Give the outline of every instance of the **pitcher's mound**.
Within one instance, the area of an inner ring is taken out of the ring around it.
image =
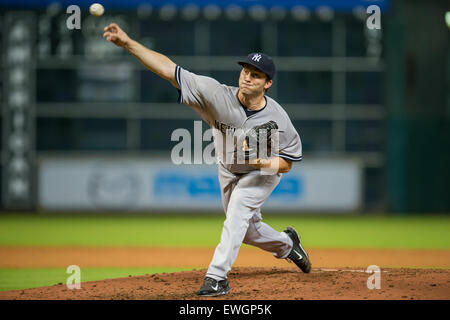
[[[378,283],[373,279],[374,274],[368,274],[362,269],[313,269],[310,274],[305,274],[295,268],[246,268],[242,267],[233,269],[229,274],[228,280],[231,290],[229,294],[219,297],[219,299],[248,300],[262,300],[341,299],[356,299],[360,300],[369,299],[393,300],[438,299],[450,299],[450,270],[444,269],[382,269]],[[100,299],[153,300],[218,299],[197,297],[196,293],[203,281],[205,270],[189,271],[95,281],[81,283],[81,289],[69,290],[65,284],[31,289],[0,292],[0,299],[78,299],[91,300]],[[380,289],[367,287],[379,286]]]

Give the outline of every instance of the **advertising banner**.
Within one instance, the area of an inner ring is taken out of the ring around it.
[[[39,170],[38,200],[40,208],[48,210],[121,210],[125,211],[168,210],[178,212],[199,210],[204,211],[222,211],[222,205],[216,165],[175,165],[166,160],[138,159],[106,159],[102,160],[84,159],[41,159]],[[283,176],[279,184],[263,206],[263,210],[276,212],[295,211],[320,211],[333,212],[352,211],[360,209],[362,184],[361,177],[361,169],[358,162],[350,160],[316,160],[294,165],[291,171]]]

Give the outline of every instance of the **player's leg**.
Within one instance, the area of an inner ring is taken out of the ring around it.
[[[228,171],[223,165],[219,163],[218,168],[218,178],[221,190],[221,195],[222,203],[224,210],[225,214],[226,214],[228,206],[229,201],[232,193],[238,181],[240,176],[234,174]]]
[[[270,252],[277,258],[286,259],[295,263],[303,272],[308,273],[311,271],[311,264],[309,256],[302,246],[300,240],[300,238],[296,230],[292,227],[288,227],[282,232],[278,232],[268,225],[261,221],[261,215],[259,214],[250,220],[250,221],[247,233],[244,239],[244,243],[249,244]]]
[[[223,225],[220,241],[216,248],[211,262],[207,272],[207,277],[210,277],[216,280],[221,280],[226,279],[228,273],[237,256],[244,237],[248,228],[249,222],[248,222],[254,213],[254,209],[247,208],[240,204],[234,202],[239,202],[238,197],[241,194],[235,189],[230,199],[228,207],[226,218]]]
[[[212,261],[207,272],[207,276],[217,280],[226,279],[228,273],[238,254],[241,245],[249,227],[249,222],[252,217],[258,213],[261,206],[273,190],[280,180],[280,175],[262,175],[257,172],[252,172],[241,177],[234,188],[228,203],[226,215],[226,219],[223,226],[220,243],[216,248]]]
[[[255,246],[266,251],[270,252],[277,258],[283,259],[287,257],[291,251],[293,244],[292,240],[287,233],[277,231],[267,224],[262,221],[261,215],[259,211],[249,222],[249,226],[246,234],[243,241],[244,243]]]
[[[240,176],[235,175],[227,170],[223,165],[219,163],[218,168],[218,174],[219,182],[221,190],[221,195],[223,207],[226,214],[231,196],[239,180]],[[197,294],[203,296],[217,296],[222,295],[228,293],[230,289],[227,282],[226,277],[213,275],[214,274],[207,274],[201,287]],[[222,230],[221,242],[228,242],[227,237]],[[216,247],[215,257],[213,257],[213,260],[220,260],[221,258]]]

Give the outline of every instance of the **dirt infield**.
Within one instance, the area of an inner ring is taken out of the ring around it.
[[[409,269],[386,269],[381,271],[381,289],[369,290],[366,285],[369,275],[360,270],[333,270],[313,269],[310,274],[304,274],[292,268],[287,269],[275,268],[245,268],[241,267],[233,269],[229,276],[231,292],[219,299],[270,300],[335,299],[374,299],[378,300],[393,299],[413,300],[422,299],[450,299],[450,274],[448,270]],[[58,285],[33,289],[4,292],[0,292],[0,299],[92,299],[137,300],[141,299],[152,300],[207,299],[196,296],[195,291],[200,287],[205,271],[201,270],[191,271],[87,282],[82,284],[80,290],[70,290],[64,285]]]
[[[132,248],[88,247],[0,247],[0,268],[31,268],[66,267],[73,264],[83,267],[182,267],[203,268],[208,266],[213,255],[215,248],[160,248],[136,247]],[[383,268],[413,267],[422,268],[450,268],[450,250],[431,250],[355,249],[307,249],[314,268],[366,268],[370,265],[376,265]],[[240,249],[238,257],[234,265],[236,267],[278,267],[283,268],[291,266],[285,260],[276,259],[269,253],[256,248],[245,246]]]
[[[379,300],[390,299],[410,300],[415,299],[450,299],[450,250],[389,250],[311,249],[310,254],[314,270],[309,274],[304,274],[292,264],[271,257],[269,253],[256,249],[243,247],[233,269],[229,274],[231,292],[220,299],[257,299],[270,300],[285,299],[289,300],[304,299],[375,299]],[[208,248],[187,249],[171,248],[34,248],[1,247],[0,252],[0,267],[14,268],[25,267],[66,267],[71,264],[76,264],[82,267],[129,267],[190,266],[203,268],[199,270],[87,282],[81,283],[81,290],[69,290],[64,284],[32,289],[0,292],[0,299],[149,299],[153,300],[168,299],[200,299],[194,293],[200,286],[214,249]],[[369,265],[378,265],[381,269],[380,281],[381,289],[367,289],[367,280],[371,275],[364,272]]]

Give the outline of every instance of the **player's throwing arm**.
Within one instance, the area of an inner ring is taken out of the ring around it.
[[[164,79],[170,81],[173,86],[179,89],[179,86],[175,78],[175,72],[176,64],[166,56],[145,47],[138,42],[132,39],[115,23],[111,23],[109,26],[105,27],[103,36],[106,40],[115,44],[116,45],[125,49],[134,56],[148,69]]]

